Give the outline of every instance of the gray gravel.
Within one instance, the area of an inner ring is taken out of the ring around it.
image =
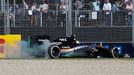
[[[134,75],[134,60],[132,59],[84,59],[80,58],[82,59],[47,59],[49,60],[41,59],[18,59],[0,60],[0,75]]]

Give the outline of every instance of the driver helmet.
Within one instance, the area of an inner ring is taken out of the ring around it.
[[[71,35],[71,38],[76,38],[76,35]]]
[[[76,40],[76,35],[71,35],[71,39]]]

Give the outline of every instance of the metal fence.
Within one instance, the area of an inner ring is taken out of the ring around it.
[[[98,11],[84,10],[74,10],[73,14],[74,12],[74,18],[75,16],[74,20],[75,19],[73,22],[75,27],[81,27],[85,26],[92,27],[96,26],[103,27],[119,27],[117,26],[122,27],[129,27],[133,26],[128,24],[128,20],[126,12],[122,10],[113,12],[111,11],[109,15],[106,15],[104,11]]]
[[[72,34],[76,34],[78,37],[78,39],[84,42],[88,41],[91,42],[101,42],[99,41],[106,42],[131,42],[132,40],[132,25],[128,24],[128,20],[126,12],[122,10],[118,11],[111,11],[109,15],[106,15],[104,11],[100,11],[84,10],[78,10],[72,9],[71,14],[73,15],[71,16],[72,22]],[[30,10],[26,10],[23,5],[19,5],[19,9],[11,12],[10,10],[9,12],[9,16],[4,16],[8,14],[5,12],[0,12],[0,33],[3,34],[4,34],[4,28],[6,27],[10,27],[10,33],[17,34],[22,34],[25,39],[28,35],[49,35],[53,38],[52,39],[58,38],[56,37],[66,36],[67,32],[67,27],[69,23],[68,18],[70,15],[68,14],[69,10],[66,10],[66,14],[61,14],[61,10],[58,9],[59,5],[57,4],[54,5],[49,5],[50,8],[49,8],[48,12],[45,17],[41,14],[43,13],[39,11],[36,11],[36,17],[33,19],[32,18],[32,16],[28,14],[28,11]],[[5,26],[5,18],[9,18],[9,26]],[[10,5],[8,6],[12,6],[14,5]],[[32,20],[35,21],[33,23]]]
[[[84,26],[106,26],[110,27],[115,26],[131,26],[133,25],[128,25],[128,21],[127,14],[124,10],[115,11],[111,11],[109,15],[106,15],[104,11],[100,11],[84,10],[86,9],[82,10],[72,9],[72,16],[73,22],[73,26],[77,27]],[[29,15],[28,14],[28,9],[27,11],[22,3],[22,5],[18,5],[19,8],[17,9],[12,9],[11,11],[10,7],[14,7],[14,5],[9,5],[9,16],[10,20],[14,20],[12,19],[15,18],[15,23],[16,22],[19,22],[15,24],[12,26],[22,26],[19,24],[17,24],[21,22],[20,21],[16,21],[17,20],[25,21],[22,23],[30,24],[27,22],[31,20],[31,16]],[[67,15],[65,14],[64,15],[60,13],[62,11],[59,8],[59,4],[49,4],[49,9],[47,15],[48,15],[45,19],[49,21],[56,21],[53,23],[57,25],[54,26],[58,26],[60,21],[61,21],[65,22],[66,20]],[[42,22],[43,23],[41,19],[43,18],[42,15],[43,14],[39,11],[36,12],[37,24],[41,26],[42,26]],[[0,13],[0,17],[1,17],[3,13],[1,11]],[[66,13],[69,11],[70,10],[66,10]],[[28,5],[29,7],[32,5]],[[51,27],[53,25],[52,23]],[[6,5],[5,7],[7,7]],[[48,26],[50,26],[49,24]],[[38,6],[39,8],[39,5]],[[11,23],[12,25],[12,22]]]
[[[111,11],[109,15],[105,15],[107,14],[105,12],[101,10],[102,11],[94,11],[85,9],[81,10],[73,9],[72,7],[72,15],[71,19],[72,17],[73,26],[78,27],[88,26],[89,27],[96,26],[111,27],[115,26],[113,27],[119,27],[117,26],[123,27],[121,26],[126,27],[130,27],[133,25],[129,25],[128,22],[127,12],[126,14],[125,10],[113,11]],[[38,11],[36,11],[36,15],[37,21],[38,26],[43,26],[42,22],[45,20],[50,23],[47,24],[47,26],[52,26],[56,27],[60,25],[61,25],[61,26],[66,24],[66,20],[69,15],[66,13],[70,10],[67,9],[65,14],[61,14],[61,10],[59,8],[59,4],[49,4],[49,9],[46,17],[45,18],[42,16],[42,12]],[[23,4],[18,4],[19,9],[12,9],[11,11],[11,7],[14,7],[14,5],[8,5],[10,6],[7,8],[7,12],[9,7],[9,12],[10,24],[11,26],[22,26],[27,25],[25,26],[29,26],[31,22],[31,17],[28,13],[28,11],[31,9],[26,10]],[[4,14],[2,13],[4,12],[0,12],[0,19],[1,19]],[[23,23],[24,25],[22,25],[20,25],[23,24],[20,22],[24,22]],[[31,5],[28,5],[29,7],[29,9]],[[6,8],[7,6],[7,5],[5,6]],[[41,19],[45,19],[43,20]],[[38,6],[39,8],[39,5]]]

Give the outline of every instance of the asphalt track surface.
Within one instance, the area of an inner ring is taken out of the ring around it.
[[[134,75],[134,59],[103,59],[105,58],[98,59],[80,58],[67,58],[63,59],[63,58],[61,59],[0,59],[0,75]]]

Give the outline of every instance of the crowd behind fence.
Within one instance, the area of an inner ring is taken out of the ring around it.
[[[18,27],[25,26],[37,26],[44,27],[42,26],[49,27],[57,27],[66,26],[66,21],[68,9],[62,10],[60,9],[60,5],[58,4],[49,4],[47,14],[46,12],[45,17],[39,9],[40,5],[37,5],[37,8],[34,13],[32,13],[31,8],[32,7],[29,7],[29,9],[24,6],[26,5],[22,4],[18,5],[16,3],[15,7],[14,5],[9,5],[10,7],[9,12],[10,10],[10,17],[9,15],[10,21],[10,25],[11,27],[20,26]],[[74,27],[92,27],[96,26],[103,27],[131,27],[132,25],[133,24],[129,22],[129,19],[126,11],[125,10],[111,11],[109,16],[105,15],[105,12],[102,10],[98,11],[83,9],[72,9],[72,23]],[[0,14],[0,23],[2,27],[4,20],[3,22],[4,15],[3,17],[4,13],[2,11]],[[29,5],[27,6],[32,6],[33,5]],[[33,15],[34,14],[34,18]]]

